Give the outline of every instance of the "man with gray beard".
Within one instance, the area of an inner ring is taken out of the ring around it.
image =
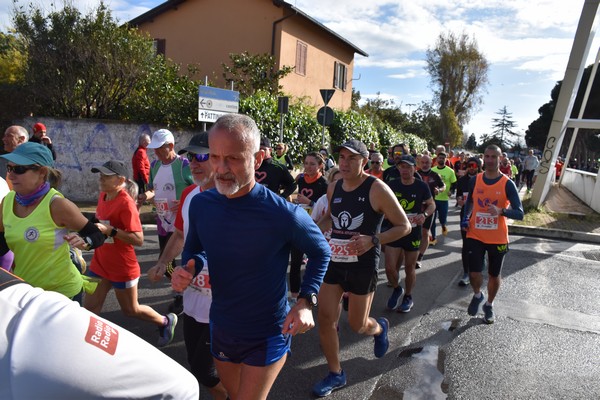
[[[285,362],[290,349],[292,335],[305,332],[315,326],[311,308],[316,305],[318,292],[330,258],[330,248],[323,235],[305,210],[287,201],[255,181],[255,172],[263,161],[264,153],[260,148],[260,133],[254,121],[245,115],[228,114],[218,119],[209,132],[210,160],[215,179],[216,190],[209,190],[192,197],[189,210],[189,227],[182,256],[182,266],[173,271],[172,286],[175,290],[184,290],[203,270],[209,259],[212,302],[210,311],[211,351],[221,380],[231,398],[265,399]],[[293,245],[308,255],[308,261],[297,304],[290,310],[287,300],[287,272],[290,250]]]

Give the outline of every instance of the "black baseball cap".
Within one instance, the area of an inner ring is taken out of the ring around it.
[[[369,152],[365,144],[360,141],[356,139],[351,139],[335,148],[335,152],[339,152],[343,148],[347,149],[354,154],[358,154],[366,158],[370,157],[369,156]]]
[[[124,162],[116,160],[111,160],[106,162],[101,166],[92,168],[91,171],[93,173],[101,173],[105,175],[115,175],[122,176],[128,178],[129,176],[128,170]]]
[[[264,136],[261,136],[260,142],[260,146],[263,147],[271,148],[271,144],[270,139]]]
[[[196,154],[209,154],[208,133],[206,132],[202,132],[193,136],[189,142],[188,146],[178,152],[179,155],[189,152]]]
[[[399,163],[405,163],[415,167],[416,164],[415,159],[410,155],[404,155],[400,157]]]

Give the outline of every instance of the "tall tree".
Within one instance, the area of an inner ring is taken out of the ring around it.
[[[115,111],[134,88],[137,81],[145,75],[154,58],[152,42],[148,37],[141,36],[137,31],[119,26],[112,16],[110,11],[103,2],[85,16],[76,8],[65,1],[64,9],[51,11],[46,15],[40,7],[31,3],[26,7],[15,6],[13,20],[15,31],[25,43],[28,58],[25,81],[32,96],[31,111],[51,115],[70,117],[107,118]]]
[[[462,141],[462,133],[456,130],[456,127],[461,128],[469,121],[472,114],[482,102],[482,93],[488,81],[487,77],[489,65],[486,59],[478,49],[476,40],[471,38],[465,33],[458,35],[452,32],[448,32],[439,36],[434,48],[427,49],[426,58],[427,65],[426,69],[429,73],[434,94],[434,101],[439,107],[442,118],[442,135],[444,140],[456,145]]]
[[[505,106],[496,113],[499,117],[492,119],[492,127],[493,129],[492,134],[498,138],[504,149],[510,149],[514,144],[518,143],[519,135],[514,129],[517,125],[512,118],[512,113],[508,112],[507,107]]]
[[[475,150],[477,146],[477,141],[476,137],[474,133],[471,133],[465,145],[466,149],[473,150]]]

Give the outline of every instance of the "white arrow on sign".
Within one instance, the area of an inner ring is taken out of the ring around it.
[[[199,110],[198,117],[198,121],[203,122],[214,122],[220,117],[229,113],[225,112],[213,111],[211,111],[200,109]]]

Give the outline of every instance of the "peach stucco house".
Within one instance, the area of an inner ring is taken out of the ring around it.
[[[328,106],[340,110],[347,110],[351,104],[354,55],[369,56],[365,52],[290,4],[279,0],[169,0],[128,22],[154,37],[157,50],[168,58],[183,65],[196,64],[200,66],[200,74],[207,77],[217,86],[228,89],[222,77],[222,63],[228,63],[230,53],[274,54],[280,68],[285,65],[295,67],[293,72],[280,81],[285,93],[293,96],[311,98],[316,107],[324,105],[318,89],[336,89]]]

